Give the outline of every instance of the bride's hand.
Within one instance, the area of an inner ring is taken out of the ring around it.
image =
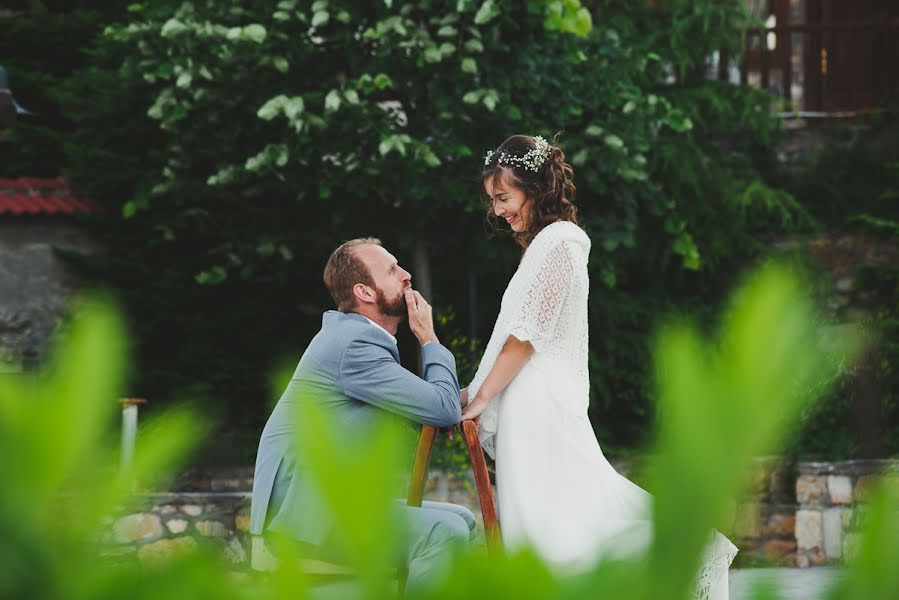
[[[463,410],[461,420],[477,420],[489,405],[489,401],[486,401],[476,396]]]

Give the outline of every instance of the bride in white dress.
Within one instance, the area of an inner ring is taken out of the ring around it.
[[[589,289],[587,265],[591,241],[577,223],[572,170],[560,149],[540,137],[514,136],[486,156],[483,174],[484,196],[493,215],[507,222],[525,253],[502,298],[500,313],[475,377],[463,394],[463,419],[480,419],[479,434],[484,450],[495,459],[498,509],[504,543],[509,549],[529,544],[546,562],[568,571],[591,567],[601,557],[624,556],[645,550],[651,539],[651,495],[616,472],[602,453],[587,415],[589,399],[587,302]],[[714,532],[696,582],[696,599],[720,600],[728,598],[728,568],[738,549],[720,533]]]

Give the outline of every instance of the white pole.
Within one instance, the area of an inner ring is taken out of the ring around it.
[[[146,399],[136,398],[124,398],[119,400],[122,405],[122,426],[121,445],[120,470],[123,472],[128,469],[133,459],[136,442],[138,415],[138,405],[146,402]]]
[[[137,405],[124,405],[122,409],[122,426],[121,449],[121,468],[124,472],[129,466],[133,458],[136,440],[138,409]]]

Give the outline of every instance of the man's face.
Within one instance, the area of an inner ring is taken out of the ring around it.
[[[376,245],[366,245],[359,247],[356,251],[358,256],[368,268],[374,282],[378,308],[383,315],[396,317],[405,316],[407,312],[404,291],[411,288],[411,275],[398,265],[397,259],[384,248]]]

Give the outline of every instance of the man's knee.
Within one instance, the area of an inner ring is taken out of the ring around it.
[[[470,531],[468,523],[460,515],[448,513],[442,516],[435,524],[432,534],[437,542],[447,544],[468,544],[470,537]]]

